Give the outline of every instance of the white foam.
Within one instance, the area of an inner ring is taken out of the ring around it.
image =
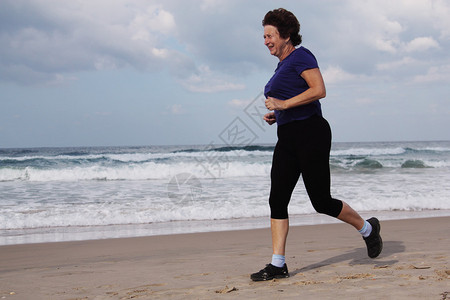
[[[191,173],[199,178],[237,177],[248,176],[262,176],[268,174],[270,167],[269,162],[263,163],[227,162],[228,161],[217,162],[199,161],[197,162],[161,163],[150,162],[139,164],[120,165],[112,167],[99,165],[76,167],[70,167],[58,169],[40,169],[29,167],[22,169],[3,169],[0,173],[0,181],[6,181],[23,180],[36,182],[53,181],[69,181],[92,180],[146,180],[169,179],[179,173]]]
[[[405,153],[406,151],[404,148],[400,147],[397,147],[393,148],[354,148],[338,150],[332,150],[330,154],[332,155],[330,156],[367,156],[392,155],[396,155]]]

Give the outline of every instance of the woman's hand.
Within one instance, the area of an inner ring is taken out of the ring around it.
[[[275,114],[274,112],[270,112],[266,114],[265,114],[263,118],[266,122],[270,125],[274,124],[276,121]]]
[[[265,101],[265,107],[271,111],[276,110],[284,110],[286,109],[286,105],[285,101],[277,99],[272,97],[268,97]]]

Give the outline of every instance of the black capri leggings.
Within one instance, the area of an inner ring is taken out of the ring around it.
[[[342,201],[332,198],[330,192],[330,178],[329,157],[331,146],[331,130],[327,121],[321,116],[315,115],[305,120],[295,121],[279,126],[277,130],[278,141],[274,150],[271,173],[271,188],[269,202],[271,213],[271,218],[276,219],[288,219],[288,206],[292,193],[301,174],[309,197],[315,210],[319,213],[326,214],[330,216],[337,217],[341,212],[343,205]]]

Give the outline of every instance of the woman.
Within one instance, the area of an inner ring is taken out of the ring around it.
[[[329,156],[331,145],[331,131],[328,123],[322,116],[320,100],[326,96],[325,86],[315,56],[305,47],[295,47],[301,44],[300,25],[297,19],[291,12],[281,8],[267,13],[262,23],[264,27],[264,42],[272,55],[278,57],[279,62],[274,74],[265,87],[266,107],[271,111],[264,116],[264,120],[271,125],[276,122],[278,126],[277,131],[278,141],[274,150],[271,174],[271,188],[269,202],[271,213],[271,226],[273,251],[272,262],[263,269],[251,275],[251,280],[258,281],[289,277],[287,266],[285,262],[285,248],[289,225],[287,208],[294,188],[301,174],[309,197],[316,211],[339,219],[355,227],[362,235],[366,243],[369,257],[376,258],[382,251],[382,240],[380,236],[380,223],[375,217],[366,221],[346,203],[331,197],[330,188]]]

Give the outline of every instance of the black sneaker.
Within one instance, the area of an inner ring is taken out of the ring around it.
[[[283,267],[277,267],[271,264],[267,264],[265,268],[256,273],[251,274],[251,279],[254,281],[262,281],[271,280],[275,278],[285,278],[289,277],[288,269],[286,264],[285,263]]]
[[[378,219],[374,217],[367,220],[371,225],[372,227],[372,231],[370,235],[364,239],[365,242],[367,247],[368,255],[371,258],[375,258],[381,253],[383,246],[382,237],[381,239],[380,232],[380,224]]]

